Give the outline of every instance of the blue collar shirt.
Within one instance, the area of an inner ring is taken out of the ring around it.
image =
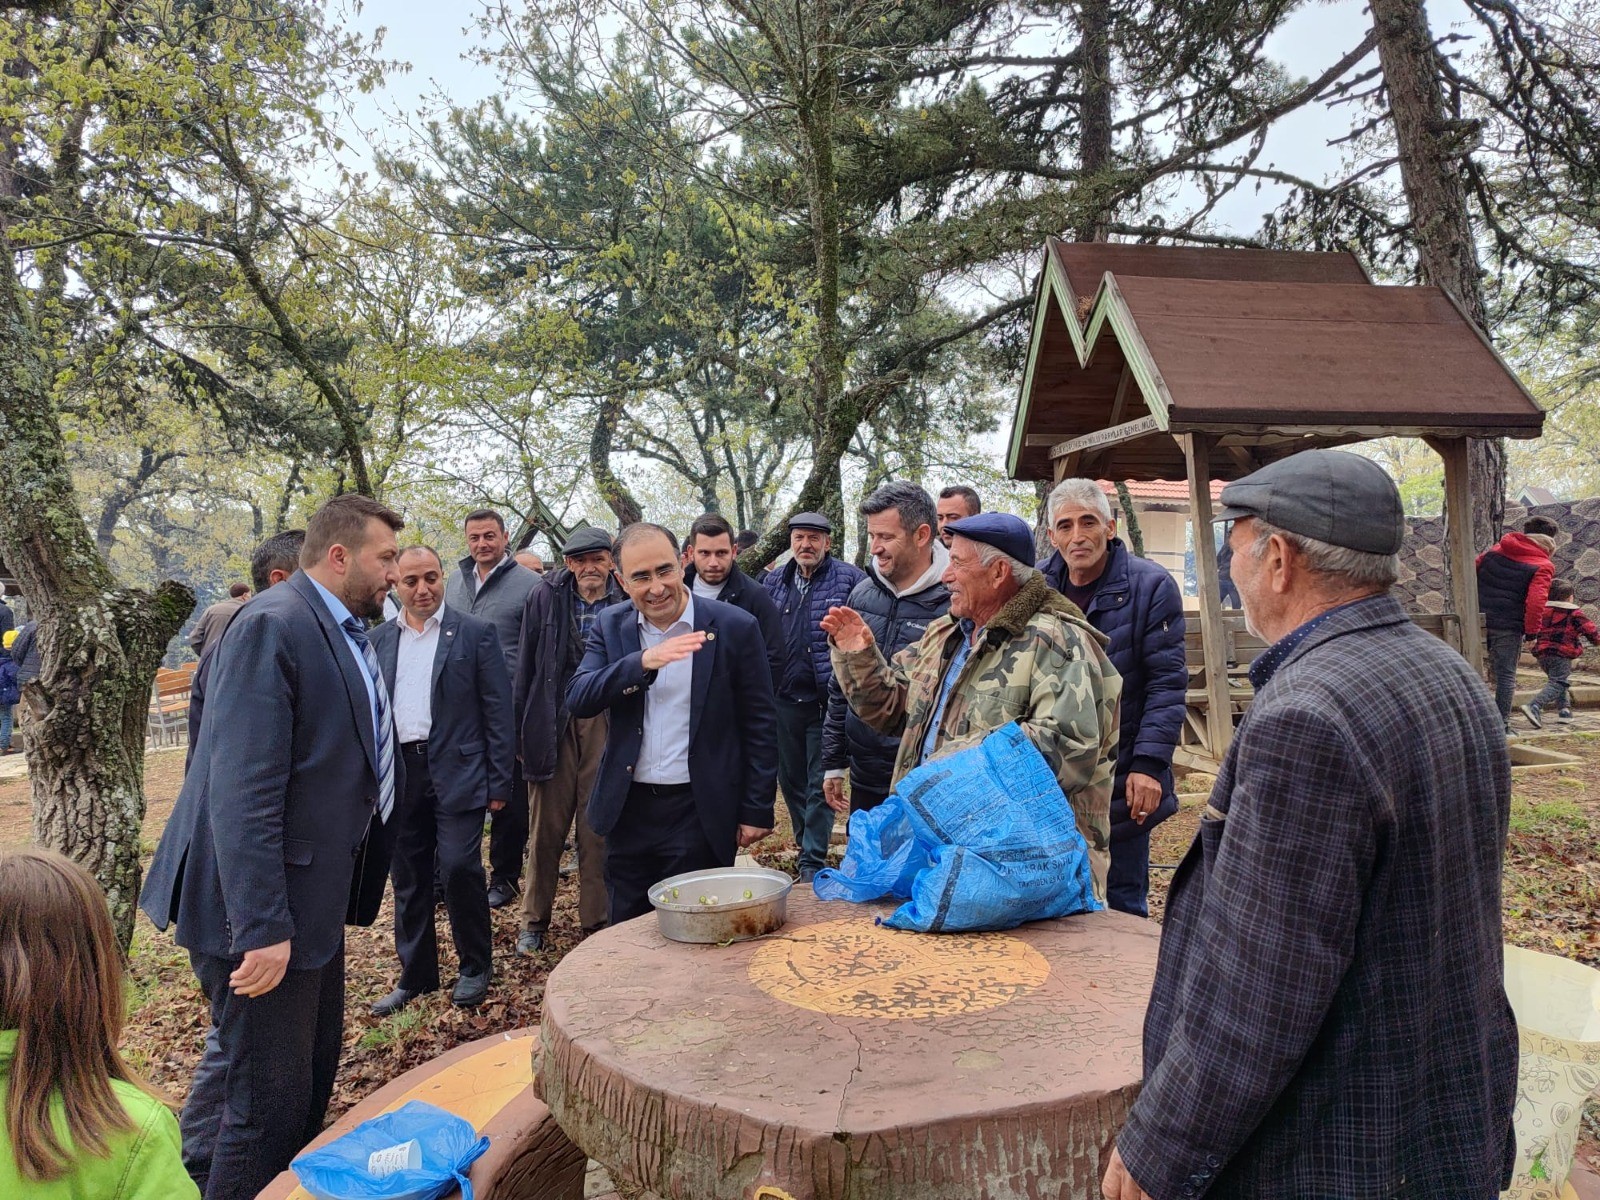
[[[977,628],[970,619],[960,618],[959,624],[962,634],[960,643],[945,671],[937,704],[924,736],[920,761],[927,762],[935,750],[949,696],[969,657]]]
[[[335,595],[307,573],[306,578],[312,583],[329,613],[340,628],[346,644],[358,668],[360,676],[366,684],[375,746],[382,742],[378,730],[378,712],[375,682],[367,666],[365,654],[360,644],[343,629],[343,623],[354,615]]]
[[[681,785],[690,783],[688,755],[691,730],[693,655],[660,668],[647,691],[639,757],[634,774],[635,781],[662,786]],[[694,631],[694,597],[689,593],[684,611],[667,629],[661,630],[646,619],[642,612],[636,612],[642,650],[647,650],[665,639]]]

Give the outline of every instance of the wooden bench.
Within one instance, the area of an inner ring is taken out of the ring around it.
[[[1185,646],[1189,680],[1186,696],[1185,720],[1179,747],[1174,757],[1174,766],[1181,772],[1188,770],[1215,771],[1217,764],[1205,753],[1207,713],[1210,705],[1200,627],[1197,620],[1189,619],[1185,629]],[[1245,628],[1244,616],[1241,610],[1224,610],[1221,614],[1224,634],[1230,706],[1235,717],[1243,713],[1254,696],[1248,676],[1249,667],[1269,645]],[[1410,613],[1411,618],[1420,628],[1459,649],[1460,623],[1454,614]]]
[[[538,1031],[522,1029],[465,1044],[395,1078],[346,1113],[309,1145],[308,1149],[323,1146],[360,1123],[398,1108],[409,1100],[422,1100],[461,1116],[490,1139],[489,1148],[468,1172],[476,1200],[582,1200],[587,1157],[563,1134],[544,1102],[535,1095],[533,1061]],[[281,1174],[258,1195],[258,1200],[311,1200],[291,1170]]]
[[[152,689],[152,697],[147,717],[147,740],[156,746],[177,745],[186,740],[189,703],[196,663],[191,663],[176,669],[159,668]]]

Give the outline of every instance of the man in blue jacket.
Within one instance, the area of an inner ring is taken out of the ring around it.
[[[606,711],[609,719],[604,754],[587,810],[591,827],[607,844],[605,872],[612,924],[650,913],[649,886],[670,875],[732,864],[737,849],[754,843],[772,831],[777,755],[772,685],[760,628],[752,616],[720,601],[694,597],[685,585],[676,538],[664,527],[639,522],[622,530],[616,542],[617,573],[633,604],[608,607],[598,615],[565,698],[572,717],[587,718]]]
[[[834,816],[823,795],[822,742],[829,685],[833,676],[826,635],[820,623],[830,608],[844,605],[852,589],[866,576],[861,569],[830,556],[832,524],[820,513],[805,511],[788,520],[792,560],[768,576],[764,585],[777,605],[783,624],[784,656],[777,689],[778,737],[778,778],[787,804],[799,853],[799,879],[808,882],[826,863]]]
[[[1111,805],[1111,859],[1107,882],[1108,904],[1121,911],[1147,917],[1150,830],[1177,810],[1170,763],[1183,727],[1187,682],[1182,596],[1170,574],[1157,564],[1132,555],[1118,537],[1108,497],[1092,479],[1066,479],[1051,492],[1047,502],[1054,553],[1038,565],[1050,584],[1080,608],[1095,628],[1109,637],[1108,655],[1123,680],[1119,741]]]
[[[867,577],[853,588],[846,602],[868,625],[886,660],[921,639],[930,622],[949,611],[950,593],[941,578],[949,563],[949,552],[936,533],[937,514],[934,501],[924,489],[907,481],[889,481],[863,500],[859,510],[866,523],[873,560]],[[877,733],[850,709],[837,679],[830,679],[823,743],[824,791],[829,808],[840,814],[874,808],[888,796],[902,737]],[[850,779],[850,797],[845,797],[844,780]]]

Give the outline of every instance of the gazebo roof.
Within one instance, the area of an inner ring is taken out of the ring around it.
[[[1039,279],[1030,351],[1007,462],[1012,478],[1052,478],[1064,473],[1132,480],[1184,479],[1185,459],[1174,433],[1206,433],[1218,438],[1211,468],[1214,478],[1231,479],[1296,450],[1390,435],[1536,437],[1544,419],[1539,406],[1446,293],[1439,288],[1374,286],[1353,255],[1068,243],[1050,240]]]

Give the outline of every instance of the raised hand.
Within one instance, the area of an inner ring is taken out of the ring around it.
[[[642,655],[642,664],[646,670],[656,671],[669,664],[687,658],[697,651],[705,644],[706,634],[702,631],[692,631],[687,633],[668,638],[644,651]]]
[[[847,607],[837,606],[830,608],[820,622],[821,627],[841,651],[858,652],[872,647],[876,643],[871,629],[856,611]]]

